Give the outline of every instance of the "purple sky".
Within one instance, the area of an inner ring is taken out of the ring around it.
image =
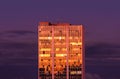
[[[119,6],[120,1],[118,0],[83,0],[85,1],[79,0],[0,0],[0,75],[1,73],[0,78],[5,79],[37,79],[37,32],[38,22],[41,21],[49,21],[54,23],[57,22],[68,22],[72,24],[83,24],[85,28],[85,32],[86,54],[86,73],[87,78],[85,79],[119,79],[120,77],[119,73],[120,69],[120,37],[120,4]]]

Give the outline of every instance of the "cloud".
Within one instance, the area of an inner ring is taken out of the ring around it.
[[[100,56],[98,57],[103,56],[101,57],[108,56],[117,56],[115,55],[120,56],[119,51],[120,53],[120,45],[118,44],[110,44],[102,43],[98,43],[100,44],[95,44],[87,46],[86,47],[85,52],[86,50],[86,55],[87,57],[96,56]]]
[[[0,40],[4,40],[2,39],[7,40],[14,40],[12,39],[16,40],[17,38],[17,40],[23,38],[21,39],[26,38],[31,38],[35,37],[33,38],[37,37],[37,32],[32,31],[28,30],[6,30],[8,31],[5,30],[0,32],[0,38],[1,36]]]
[[[85,79],[116,79],[120,78],[119,74],[120,68],[119,70],[120,64],[120,46],[119,44],[105,43],[96,43],[95,45],[95,43],[91,45],[87,45],[86,48],[85,52],[86,56],[86,63],[85,61],[86,65],[86,72],[91,72],[87,74],[86,76],[87,78]],[[96,74],[93,74],[94,73]],[[116,74],[113,74],[114,73]]]
[[[5,31],[6,30],[0,32],[0,43],[8,43],[8,45],[11,41],[12,43],[15,42],[20,42],[18,43],[27,42],[33,42],[31,43],[36,42],[37,38],[37,32],[32,31],[28,30],[24,31],[26,30],[9,30]]]
[[[37,43],[31,43],[21,42],[23,43],[15,42],[3,42],[5,43],[0,43],[0,60],[1,64],[0,65],[29,65],[37,63]]]
[[[119,63],[120,61],[120,45],[118,44],[114,44],[102,43],[98,43],[100,44],[95,44],[86,46],[85,55],[86,53],[86,63],[89,65],[98,65],[102,64],[105,65],[120,65]]]
[[[27,30],[9,30],[4,32],[5,33],[14,34],[21,35],[30,34],[34,34],[35,32]]]
[[[0,34],[0,63],[1,61],[0,65],[35,65],[37,62],[37,33],[36,33],[32,31],[15,30],[14,30],[10,30],[6,31],[0,32],[1,36]],[[12,37],[13,36],[15,37]]]
[[[0,78],[3,79],[37,79],[37,66],[33,65],[30,66],[26,65],[28,66],[22,65],[11,65],[13,66],[7,65],[3,65],[5,66],[0,66],[0,74],[3,74],[1,75],[0,76]]]
[[[94,74],[86,73],[86,79],[104,79],[102,78],[101,77],[101,76],[97,74]]]

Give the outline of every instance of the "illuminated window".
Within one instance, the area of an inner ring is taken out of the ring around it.
[[[39,37],[39,39],[47,39],[47,37]]]
[[[48,37],[48,39],[52,39],[52,37]]]
[[[40,51],[50,51],[52,49],[50,48],[41,48]]]
[[[76,74],[76,71],[71,71],[70,74]]]
[[[65,39],[65,37],[64,37],[58,36],[60,37],[54,37],[54,39]]]
[[[56,51],[59,51],[60,49],[61,48],[56,48]]]
[[[62,37],[59,37],[59,39],[62,39]]]
[[[82,45],[82,43],[80,42],[76,43],[78,42],[70,42],[71,45]]]
[[[43,57],[50,57],[50,54],[41,54],[38,56]]]
[[[81,71],[77,71],[76,74],[82,74],[82,72]]]
[[[51,37],[40,37],[38,38],[44,40],[45,39],[49,39],[49,40],[53,38]]]
[[[67,56],[67,54],[56,54],[56,57],[63,57]]]
[[[66,48],[62,48],[62,51],[66,51],[67,49]]]

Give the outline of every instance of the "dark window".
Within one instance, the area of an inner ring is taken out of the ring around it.
[[[45,51],[43,51],[43,54],[45,54]]]

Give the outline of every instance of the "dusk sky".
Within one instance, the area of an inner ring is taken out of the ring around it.
[[[37,33],[38,23],[41,21],[48,21],[54,23],[63,22],[67,22],[73,24],[83,24],[85,29],[85,51],[86,75],[86,79],[120,79],[120,25],[120,0],[0,0],[0,79],[37,79],[37,47]]]

